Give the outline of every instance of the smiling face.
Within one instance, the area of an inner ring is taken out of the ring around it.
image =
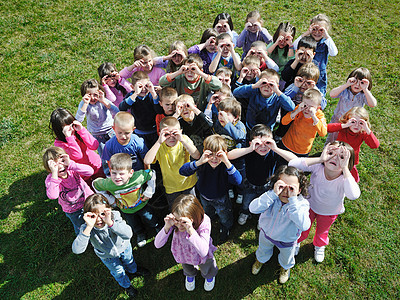
[[[66,164],[63,158],[62,157],[58,157],[58,158],[54,160],[57,165],[58,169],[58,177],[64,179],[68,177],[67,168]]]
[[[318,109],[319,105],[317,102],[311,99],[305,98],[303,96],[303,100],[302,101],[306,106],[303,110],[303,114],[306,119],[311,118],[312,114],[311,113],[310,108],[314,108],[316,110]]]
[[[350,89],[353,94],[355,95],[362,91],[361,85],[360,84],[362,79],[356,78],[357,81],[352,85],[351,85]]]
[[[92,104],[92,105],[98,102],[100,96],[99,92],[99,89],[97,88],[88,88],[86,92],[90,97],[90,104]]]
[[[250,17],[252,18],[248,18],[247,22],[248,22],[252,24],[252,26],[248,28],[248,32],[249,31],[253,33],[256,33],[258,30],[257,26],[253,25],[258,22],[259,23],[261,22],[255,17]]]
[[[278,42],[278,47],[282,49],[283,48],[288,44],[288,41],[292,39],[292,37],[290,33],[289,32],[285,32],[281,31],[279,35],[283,37],[283,39]]]
[[[315,54],[314,50],[309,48],[305,48],[303,45],[302,47],[298,47],[300,48],[296,51],[299,53],[300,61],[300,63],[304,64],[313,60]]]
[[[185,222],[186,221],[182,220],[182,217],[177,215],[178,214],[174,213],[173,214],[175,218],[175,227],[181,232],[185,232],[186,230],[185,225],[184,227]]]
[[[194,112],[190,109],[189,104],[186,102],[188,101],[180,101],[176,103],[177,106],[181,108],[181,112],[180,116],[187,122],[192,122],[195,116]]]
[[[143,66],[143,71],[147,72],[147,73],[151,71],[153,67],[153,60],[151,56],[149,55],[144,57],[140,60],[142,62]]]
[[[359,117],[355,115],[354,116],[350,116],[356,120],[352,121],[351,120],[351,124],[349,128],[353,133],[359,133],[363,131],[362,123],[361,120],[364,120]]]
[[[257,136],[253,137],[256,138],[260,140],[261,141],[261,145],[257,145],[254,151],[261,156],[263,156],[267,155],[270,150],[269,143],[268,139],[270,139],[273,137],[271,136]]]
[[[106,81],[107,85],[111,87],[115,87],[118,81],[116,78],[116,76],[117,74],[112,73],[108,75],[107,74]]]
[[[208,161],[209,165],[214,169],[221,163],[221,159],[216,155],[217,154],[213,152],[210,156],[210,159]]]
[[[289,201],[289,192],[293,192],[292,188],[293,189],[297,189],[295,190],[299,191],[300,187],[299,181],[297,176],[284,174],[281,174],[279,178],[281,180],[287,185],[282,191],[279,195],[279,199],[284,203],[288,203]]]
[[[220,34],[226,32],[230,31],[230,26],[229,28],[228,20],[222,19],[220,20],[219,20],[214,29]]]
[[[199,77],[199,75],[195,73],[194,68],[192,65],[194,63],[187,63],[184,65],[188,67],[188,69],[184,74],[185,78],[190,82],[192,82],[196,81]]]
[[[115,185],[120,186],[122,186],[128,183],[133,174],[134,171],[132,169],[130,170],[122,169],[120,170],[110,169],[110,175],[111,179]]]
[[[97,215],[94,215],[91,217],[96,218],[96,223],[93,225],[97,228],[103,228],[106,224],[103,219],[105,216],[105,212],[104,212],[106,208],[105,204],[98,204],[93,207],[93,211],[92,212]]]
[[[327,30],[328,26],[326,23],[327,22],[320,21],[322,22],[314,22],[314,26],[311,32],[311,36],[318,42],[319,41],[323,38],[324,33],[324,29]]]

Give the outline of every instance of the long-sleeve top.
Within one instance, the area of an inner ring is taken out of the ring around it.
[[[89,237],[83,233],[87,226],[86,224],[81,225],[80,232],[73,242],[72,247],[73,253],[78,254],[85,252],[89,242],[92,244],[95,253],[98,257],[103,259],[119,257],[129,245],[132,234],[132,229],[121,217],[120,213],[117,211],[112,211],[112,216],[113,224],[110,228],[107,224],[102,228],[93,227]]]
[[[348,128],[342,128],[342,123],[330,123],[327,127],[328,132],[338,132],[337,140],[342,141],[347,143],[354,148],[355,160],[354,164],[357,165],[359,162],[359,155],[361,144],[364,142],[372,149],[378,148],[380,143],[372,131],[369,135],[365,132],[359,133],[354,133]]]
[[[55,140],[54,145],[55,146],[63,148],[70,157],[72,161],[73,160],[77,163],[86,164],[92,167],[94,171],[94,174],[96,174],[102,166],[102,162],[100,156],[95,152],[99,146],[99,142],[92,136],[86,128],[82,127],[81,131],[77,131],[82,140],[78,139],[75,134],[71,135],[70,137],[66,137],[66,143],[57,139]]]
[[[183,118],[179,117],[178,120],[182,129],[182,132],[190,138],[193,142],[197,149],[201,150],[202,148],[203,142],[206,137],[212,135],[212,128],[213,124],[212,120],[208,117],[201,111],[199,115],[195,115],[194,119],[190,122],[185,121]]]
[[[110,104],[110,110],[108,108],[98,101],[94,104],[89,104],[85,113],[81,109],[84,104],[84,100],[80,102],[75,118],[80,122],[84,121],[85,116],[87,116],[87,127],[89,132],[93,135],[100,135],[108,133],[112,129],[113,123],[113,118],[119,111],[118,107],[113,104],[112,102],[107,99],[104,101]]]
[[[270,177],[274,174],[276,165],[279,155],[272,151],[270,151],[264,156],[259,155],[257,152],[253,151],[244,156],[245,162],[246,178],[250,184],[257,186],[262,186],[266,185]]]
[[[221,135],[225,140],[229,151],[236,148],[241,148],[245,146],[246,138],[246,128],[244,124],[239,120],[233,123],[229,122],[224,126],[222,126],[217,117],[213,121],[213,129],[214,133]]]
[[[192,81],[188,81],[184,75],[185,74],[181,74],[176,77],[177,78],[171,79],[168,73],[160,78],[160,84],[162,87],[167,86],[171,86],[177,90],[178,95],[187,94],[192,96],[198,108],[202,111],[206,108],[207,102],[207,94],[211,91],[219,90],[222,86],[222,84],[218,78],[214,76],[209,75],[206,80],[199,76],[196,80]]]
[[[332,97],[335,98],[339,98],[339,100],[335,109],[333,115],[331,119],[331,123],[337,123],[342,115],[343,115],[352,108],[355,107],[362,107],[366,104],[368,104],[365,95],[362,91],[358,93],[355,95],[351,92],[351,88],[349,87],[342,91],[337,97]]]
[[[342,213],[345,211],[344,202],[344,196],[351,200],[359,198],[361,193],[358,185],[353,176],[346,178],[342,175],[333,180],[328,180],[325,175],[324,170],[324,164],[316,164],[309,166],[305,163],[306,158],[297,158],[289,162],[289,166],[293,166],[306,172],[311,172],[309,192],[310,195],[308,199],[311,209],[316,213],[320,215],[337,215]]]
[[[294,103],[288,96],[283,93],[278,97],[276,93],[274,93],[268,98],[264,98],[261,93],[259,89],[253,89],[251,85],[243,85],[243,86],[236,88],[233,92],[234,97],[243,98],[249,98],[249,104],[247,110],[246,121],[246,125],[248,129],[252,129],[254,125],[259,124],[264,124],[272,129],[274,127],[280,107],[288,111],[293,111],[295,107]]]
[[[204,48],[201,52],[198,45],[194,45],[188,49],[188,54],[194,53],[199,54],[201,58],[203,61],[203,72],[207,74],[211,74],[209,70],[209,65],[211,64],[214,53],[210,52],[209,52]]]
[[[221,56],[216,70],[217,70],[222,67],[225,67],[231,70],[232,70],[233,74],[235,74],[237,70],[236,70],[233,58],[231,54],[229,54],[229,57],[223,57]],[[218,52],[215,52],[213,55],[212,60],[214,60],[218,54]],[[234,54],[240,62],[240,57],[238,53],[235,52]],[[216,73],[215,71],[214,75]]]
[[[89,196],[93,194],[93,192],[81,176],[89,176],[93,175],[93,168],[84,164],[78,164],[71,160],[67,168],[67,178],[60,178],[56,179],[52,178],[52,174],[50,174],[46,177],[45,184],[47,197],[50,199],[57,199],[64,212],[68,213],[72,213],[79,210],[83,207],[85,199]]]
[[[196,161],[186,163],[180,168],[179,173],[184,176],[189,176],[197,172],[198,179],[197,186],[200,193],[207,199],[211,201],[213,199],[220,198],[227,194],[229,184],[235,185],[239,185],[242,181],[242,177],[240,172],[232,165],[228,170],[222,161],[216,168],[212,168],[208,162],[204,164],[196,167]]]
[[[301,103],[302,102],[302,98],[304,93],[300,91],[299,87],[295,86],[295,84],[293,83],[291,84],[285,88],[285,94],[289,96],[293,101],[295,104],[296,105]],[[320,92],[321,96],[321,103],[320,105],[322,110],[324,110],[326,108],[327,104],[327,99],[326,99],[324,94],[321,92],[317,86],[316,86],[313,88],[317,90]]]
[[[278,74],[280,75],[288,61],[294,58],[294,54],[293,56],[284,55],[285,51],[285,48],[279,48],[278,45],[270,55],[269,53],[269,57],[278,65],[279,69]],[[267,49],[271,47],[274,43],[272,41],[267,47]]]
[[[254,33],[244,29],[238,37],[236,46],[243,49],[242,59],[244,59],[246,56],[251,47],[251,44],[256,41],[262,41],[268,44],[272,41],[272,37],[266,28],[261,28],[261,31]]]
[[[285,147],[296,153],[301,154],[308,154],[311,150],[313,143],[317,133],[321,136],[325,136],[327,133],[327,127],[326,120],[324,114],[320,108],[316,112],[316,116],[319,120],[315,126],[313,123],[314,122],[312,118],[305,118],[303,112],[298,113],[292,121],[291,116],[291,112],[288,112],[281,120],[281,125],[286,125],[292,122],[292,124],[282,139],[282,141]],[[297,109],[297,105],[295,109]]]
[[[286,82],[285,84],[285,88],[287,88],[290,84],[294,83],[294,80],[297,75],[298,70],[300,69],[303,64],[299,62],[295,69],[291,69],[293,68],[291,66],[295,59],[290,59],[284,67],[282,71],[281,72],[281,78]],[[318,62],[314,60],[312,62],[317,66],[318,66]],[[317,86],[319,89],[318,83]]]
[[[122,101],[125,95],[124,94],[121,90],[116,88],[117,87],[111,87],[104,83],[103,87],[106,93],[106,98],[112,102],[117,108]],[[120,80],[118,81],[118,85],[123,88],[125,89],[126,93],[130,93],[132,90],[132,84],[127,80],[126,79],[130,77],[130,73],[125,67],[120,73]]]
[[[155,67],[155,65],[149,73],[147,73],[149,79],[155,87],[159,85],[159,80],[164,74],[165,76],[165,71],[161,68]],[[133,68],[132,71],[128,71],[127,68],[124,68],[120,73],[120,74],[122,78],[121,72],[125,78],[129,78],[137,71],[143,71],[143,68],[139,67],[141,68]]]
[[[276,241],[285,242],[292,242],[297,240],[303,231],[308,230],[311,225],[311,222],[309,216],[309,202],[300,195],[288,198],[289,202],[285,204],[279,198],[273,190],[269,190],[251,202],[249,206],[250,213],[260,214],[259,221],[260,228],[267,236]]]
[[[212,244],[211,231],[211,219],[206,215],[204,215],[203,221],[195,232],[191,236],[186,232],[181,232],[173,225],[166,234],[164,227],[156,236],[154,242],[155,248],[160,248],[164,246],[172,232],[173,232],[171,247],[171,251],[177,263],[196,265],[204,264],[208,259],[213,258],[213,253],[218,249]]]

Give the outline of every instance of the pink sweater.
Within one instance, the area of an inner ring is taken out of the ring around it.
[[[162,69],[157,67],[153,67],[150,73],[148,73],[149,78],[151,82],[152,82],[154,86],[158,86],[159,84],[159,80],[164,74],[165,76],[165,71]],[[135,68],[130,72],[126,69],[128,68],[123,68],[125,69],[121,70],[120,75],[121,77],[130,78],[133,74],[134,72],[139,71],[143,71],[143,69],[141,68]]]
[[[123,101],[124,97],[124,96],[123,92],[119,90],[114,87],[111,87],[105,84],[103,86],[105,90],[106,94],[106,98],[111,101],[114,105],[118,107],[121,102]],[[120,78],[119,83],[126,91],[128,95],[132,90],[131,83],[121,76],[121,80]]]

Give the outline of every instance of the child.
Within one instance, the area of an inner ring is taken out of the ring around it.
[[[246,125],[249,130],[256,124],[264,124],[268,126],[272,129],[275,124],[279,109],[283,108],[291,112],[295,107],[293,101],[279,90],[279,76],[276,71],[267,69],[260,74],[260,79],[254,84],[244,85],[235,89],[233,92],[233,96],[240,98],[249,98],[249,103],[246,116]]]
[[[146,269],[137,265],[132,254],[132,248],[130,242],[132,235],[132,230],[121,217],[119,211],[112,211],[105,197],[99,194],[94,194],[86,199],[84,206],[85,213],[83,218],[86,224],[82,225],[79,234],[74,241],[72,247],[73,253],[80,254],[85,251],[90,240],[96,254],[110,271],[112,275],[120,286],[124,288],[128,295],[133,298],[138,295],[138,291],[132,286],[130,281],[135,277],[149,275],[149,271]]]
[[[212,93],[210,93],[207,106],[204,112],[206,116],[207,116],[214,121],[218,115],[218,107],[220,102],[227,98],[232,97],[232,93],[230,88],[227,84],[222,84],[221,88],[217,90]]]
[[[311,172],[309,193],[311,194],[308,200],[310,204],[310,216],[311,224],[317,219],[316,231],[313,243],[315,247],[314,255],[316,262],[323,262],[325,255],[325,248],[329,243],[328,233],[331,226],[336,219],[338,215],[345,211],[344,204],[344,197],[354,200],[360,197],[360,189],[350,172],[354,164],[354,151],[352,147],[346,143],[337,141],[327,145],[324,149],[320,157],[300,158],[289,161],[289,166],[293,166],[305,172]],[[308,237],[311,226],[308,230],[303,232],[297,243],[295,255],[300,247],[300,243]]]
[[[278,72],[279,71],[279,67],[278,66],[268,55],[266,44],[262,41],[256,41],[251,44],[251,48],[250,49],[247,53],[246,57],[253,56],[257,57],[260,61],[260,70],[263,71],[267,69],[272,69]]]
[[[231,87],[231,79],[233,74],[231,69],[230,69],[226,67],[221,67],[215,72],[215,76],[221,81],[221,83]]]
[[[296,158],[296,156],[290,152],[281,149],[277,147],[273,138],[272,132],[270,128],[263,124],[257,124],[251,129],[249,137],[250,141],[250,146],[245,148],[236,148],[228,153],[228,158],[231,160],[238,159],[239,157],[243,157],[245,161],[245,170],[246,178],[244,182],[243,203],[238,220],[239,225],[244,225],[250,216],[249,205],[252,200],[258,197],[265,192],[269,178],[274,174],[277,163],[280,156],[287,160]]]
[[[184,60],[188,55],[188,51],[185,45],[182,41],[175,41],[170,45],[169,49],[169,53],[167,56],[157,57],[153,59],[155,66],[158,67],[166,69],[167,73],[174,72],[178,70],[182,64]]]
[[[160,84],[162,87],[166,86],[170,86],[176,89],[178,93],[178,95],[187,94],[191,95],[195,100],[196,104],[201,111],[205,109],[207,102],[207,96],[210,91],[218,90],[222,84],[215,76],[205,74],[202,69],[203,65],[202,61],[199,55],[195,54],[189,54],[186,60],[185,59],[183,64],[178,71],[164,75],[160,80]]]
[[[317,89],[309,89],[304,92],[302,101],[293,111],[288,113],[282,118],[281,123],[284,125],[294,122],[283,137],[280,145],[285,150],[290,150],[298,156],[307,156],[311,150],[313,143],[317,133],[321,136],[325,136],[327,133],[327,126],[324,114],[320,108],[321,100],[322,99],[321,94]]]
[[[85,116],[87,116],[87,126],[89,131],[99,143],[98,152],[101,158],[105,144],[109,139],[115,135],[115,134],[112,128],[113,122],[113,118],[119,110],[113,103],[104,97],[104,90],[95,79],[90,79],[83,82],[81,86],[81,90],[82,100],[79,105],[75,118],[80,122],[84,121]],[[107,164],[103,160],[103,169],[105,174],[109,174]]]
[[[159,93],[159,104],[162,108],[163,109],[163,113],[157,114],[155,118],[155,120],[157,128],[157,132],[159,135],[160,131],[160,124],[161,120],[167,116],[172,116],[176,118],[180,117],[176,113],[176,109],[175,102],[178,97],[177,91],[174,88],[170,87],[163,87]]]
[[[243,49],[242,60],[246,57],[247,53],[250,49],[253,42],[259,40],[264,42],[267,44],[272,41],[272,37],[269,33],[268,30],[262,27],[263,21],[259,12],[257,11],[251,11],[246,17],[245,23],[245,27],[239,36],[237,40],[237,44],[236,46]]]
[[[58,202],[61,206],[63,211],[73,224],[76,235],[78,235],[80,226],[83,224],[83,210],[82,210],[85,198],[94,193],[93,192],[81,176],[89,176],[93,174],[93,170],[90,166],[82,164],[78,164],[71,160],[62,147],[48,147],[43,156],[43,166],[50,174],[47,176],[45,181],[47,198],[52,199],[58,199]]]
[[[154,86],[159,86],[159,80],[166,72],[161,68],[154,66],[153,58],[157,57],[156,56],[153,50],[146,45],[139,45],[134,50],[134,63],[130,66],[121,71],[121,75],[122,74],[128,78],[132,76],[134,72],[140,71],[144,71],[148,76],[150,80]]]
[[[216,16],[216,17],[213,24],[213,28],[220,34],[225,33],[229,34],[234,45],[236,47],[238,36],[238,34],[232,29],[234,29],[233,24],[231,17],[228,13],[221,13]]]
[[[137,71],[132,76],[132,83],[134,87],[133,91],[125,97],[124,101],[120,103],[119,109],[122,111],[127,111],[129,110],[134,117],[136,126],[135,130],[135,134],[144,139],[147,147],[151,147],[157,139],[157,129],[155,119],[157,114],[162,112],[162,110],[158,103],[159,98],[154,88],[154,86],[145,72]]]
[[[199,151],[202,151],[202,146],[204,139],[208,136],[212,134],[212,128],[213,124],[212,120],[201,111],[197,108],[192,97],[188,95],[182,95],[177,98],[176,103],[176,114],[180,116],[178,119],[183,133],[188,136],[194,143],[194,144]]]
[[[296,50],[298,42],[301,38],[306,36],[310,36],[317,42],[316,53],[314,59],[316,61],[320,71],[320,78],[317,84],[317,86],[325,97],[326,92],[327,82],[327,74],[326,70],[328,61],[328,56],[335,56],[339,53],[334,42],[330,36],[328,32],[331,26],[329,18],[324,14],[319,14],[311,19],[311,23],[307,31],[302,34],[293,44]]]
[[[331,119],[331,123],[338,123],[341,116],[342,116],[353,107],[362,107],[366,104],[370,107],[374,107],[377,105],[377,101],[370,91],[372,87],[372,82],[371,75],[368,69],[360,67],[354,70],[350,73],[345,84],[331,90],[330,97],[335,98],[339,98],[338,103]],[[328,134],[327,142],[331,142],[337,139],[337,133],[333,132]]]
[[[302,231],[307,230],[311,224],[309,216],[309,203],[305,198],[308,194],[308,186],[307,177],[300,171],[293,167],[281,166],[272,177],[269,184],[272,188],[250,203],[250,210],[252,213],[261,214],[259,220],[260,231],[259,238],[259,245],[256,254],[256,260],[252,267],[252,274],[257,275],[261,269],[262,265],[272,257],[274,245],[279,249],[278,261],[281,266],[279,281],[282,285],[290,278],[290,270],[295,264],[295,254],[296,242]]]
[[[221,33],[216,37],[217,50],[212,59],[212,61],[209,67],[209,72],[214,73],[219,67],[226,67],[232,70],[234,74],[236,70],[240,71],[241,68],[240,57],[235,51],[231,36],[227,33]]]
[[[130,113],[126,112],[120,112],[115,115],[113,129],[116,135],[110,139],[106,144],[104,150],[102,159],[109,161],[112,155],[116,153],[127,153],[130,155],[132,162],[132,169],[135,171],[143,170],[144,168],[143,160],[148,150],[144,142],[144,140],[135,134],[133,132],[135,128],[134,119]]]
[[[149,169],[145,170],[135,171],[132,168],[132,162],[129,154],[125,153],[116,153],[110,159],[109,164],[111,177],[105,179],[101,178],[97,179],[93,182],[93,186],[97,193],[105,195],[109,200],[110,205],[115,204],[121,211],[124,218],[137,236],[137,243],[139,247],[143,247],[146,243],[146,236],[143,224],[156,229],[157,233],[161,228],[153,211],[148,204],[149,200],[153,196],[155,189],[155,171]],[[110,198],[109,194],[115,196]],[[146,183],[146,189],[143,188]]]
[[[101,83],[103,87],[106,94],[106,98],[110,101],[117,107],[119,106],[126,94],[132,91],[131,85],[130,81],[125,80],[130,77],[126,72],[124,74],[128,77],[122,77],[120,73],[119,74],[114,63],[106,62],[99,66],[98,71]]]
[[[165,223],[164,228],[157,235],[154,242],[156,248],[160,248],[164,246],[173,231],[173,236],[171,246],[171,251],[177,263],[181,263],[185,277],[185,286],[188,291],[193,291],[195,288],[195,277],[199,268],[202,276],[205,278],[204,287],[205,291],[210,291],[214,288],[215,282],[215,277],[218,271],[215,258],[213,254],[217,248],[212,244],[211,231],[211,220],[204,212],[204,210],[197,198],[192,195],[181,195],[175,199],[172,208],[172,213],[168,214],[164,219]]]
[[[95,152],[99,146],[99,142],[94,138],[80,122],[76,120],[72,114],[67,110],[63,108],[57,108],[52,112],[49,126],[56,138],[53,146],[62,147],[74,162],[89,165],[94,171],[93,176],[84,175],[83,178],[90,186],[93,179],[100,177],[105,177],[102,167],[102,161],[99,155]]]
[[[176,197],[182,194],[190,194],[195,195],[194,187],[197,181],[196,175],[194,175],[187,177],[179,175],[179,168],[185,163],[190,162],[190,158],[196,159],[200,159],[200,153],[188,136],[182,134],[182,132],[179,121],[175,118],[170,116],[162,119],[160,123],[160,134],[157,141],[147,153],[144,159],[144,163],[148,165],[159,161],[165,189],[166,193],[166,197],[170,208],[172,207],[172,204]]]
[[[197,172],[198,179],[197,186],[200,196],[201,202],[207,215],[212,217],[216,214],[219,216],[221,225],[220,236],[220,242],[224,242],[228,239],[233,222],[232,204],[228,197],[228,184],[239,185],[243,179],[240,174],[227,158],[227,146],[224,138],[218,135],[213,135],[208,137],[204,141],[204,151],[199,160],[186,163],[180,168],[179,173],[185,176],[190,176]]]
[[[356,166],[359,162],[359,158],[360,146],[364,141],[370,148],[374,149],[379,147],[379,142],[370,128],[369,115],[366,109],[362,107],[353,107],[339,119],[340,123],[330,123],[327,128],[329,132],[338,133],[337,140],[348,143],[354,149],[355,157],[354,166],[352,170],[351,168],[351,173],[357,182],[359,182],[359,175]]]
[[[217,31],[212,28],[209,28],[204,31],[199,45],[195,45],[191,47],[188,49],[188,53],[190,54],[194,53],[199,55],[203,62],[203,69],[204,73],[208,74],[212,74],[209,70],[209,66],[211,63],[213,55],[217,50],[216,42],[216,38],[218,34]]]

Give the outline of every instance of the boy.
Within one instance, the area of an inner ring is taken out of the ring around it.
[[[251,44],[251,48],[246,55],[246,57],[256,56],[260,61],[260,70],[263,71],[267,69],[272,69],[278,72],[279,70],[279,66],[268,56],[266,43],[262,41],[256,41]]]
[[[206,116],[207,116],[211,119],[214,120],[218,114],[218,107],[220,102],[224,100],[224,99],[232,96],[232,94],[231,90],[229,86],[225,84],[223,84],[221,88],[217,90],[212,93],[210,93],[207,106],[204,112]]]
[[[209,67],[209,72],[214,73],[219,67],[226,67],[232,70],[234,74],[236,70],[239,71],[241,70],[241,65],[240,58],[239,54],[236,53],[234,49],[234,45],[232,41],[232,37],[227,33],[222,33],[216,37],[217,51],[212,57],[212,61]]]
[[[207,103],[207,96],[209,92],[219,89],[222,84],[217,77],[204,73],[202,69],[203,67],[203,62],[198,54],[189,54],[187,58],[184,61],[180,69],[175,72],[167,74],[161,77],[159,82],[162,87],[170,86],[176,89],[179,95],[188,94],[192,96],[200,110],[204,110]]]
[[[144,143],[144,140],[132,132],[135,128],[134,119],[130,113],[126,112],[120,112],[115,115],[113,128],[115,132],[115,136],[110,139],[105,145],[102,158],[107,161],[109,161],[112,155],[116,153],[127,153],[131,156],[132,164],[132,170],[137,171],[144,169],[143,160],[148,150],[148,149]]]
[[[139,247],[143,247],[146,243],[146,237],[145,230],[143,223],[150,227],[155,228],[157,232],[162,228],[152,210],[150,206],[147,206],[148,200],[153,196],[155,189],[155,171],[149,169],[147,170],[134,171],[132,168],[132,162],[129,154],[125,153],[117,153],[112,156],[109,163],[111,177],[106,179],[98,178],[93,182],[93,186],[96,192],[103,194],[109,201],[111,206],[115,203],[121,211],[124,218],[137,236],[137,243]],[[109,192],[115,197],[110,197]],[[146,189],[143,188],[146,183],[147,185]]]
[[[188,95],[182,95],[177,98],[176,103],[176,112],[180,117],[178,119],[183,133],[187,135],[194,143],[194,144],[199,151],[202,151],[202,146],[204,139],[208,136],[212,134],[212,128],[213,124],[212,120],[208,117],[201,111],[197,108],[192,97]]]
[[[219,216],[221,225],[220,238],[220,242],[226,241],[229,236],[229,232],[233,224],[233,219],[232,204],[227,195],[228,189],[228,184],[238,185],[242,182],[242,177],[228,159],[226,154],[227,148],[224,138],[218,135],[213,135],[208,137],[204,141],[204,151],[199,160],[186,163],[180,168],[179,172],[181,175],[188,176],[192,175],[197,171],[198,180],[197,187],[200,194],[201,202],[206,214],[212,218],[216,214]]]
[[[160,164],[164,188],[165,186],[166,196],[170,209],[171,209],[173,201],[181,194],[190,194],[195,195],[194,187],[197,181],[197,177],[194,175],[187,177],[179,175],[179,168],[185,163],[190,161],[190,156],[194,159],[200,159],[200,153],[188,136],[182,134],[179,122],[176,118],[169,116],[161,120],[160,125],[160,132],[159,139],[147,153],[144,160],[144,163],[149,165],[158,161]]]
[[[175,102],[178,96],[177,92],[174,88],[170,87],[163,87],[159,93],[159,104],[162,108],[163,109],[163,113],[159,114],[157,114],[155,119],[157,128],[157,132],[159,135],[160,131],[160,124],[161,120],[167,116],[173,116],[177,118],[180,117],[174,113],[176,113]]]
[[[279,74],[274,70],[268,69],[261,73],[259,81],[254,84],[244,85],[235,89],[233,95],[240,98],[249,98],[249,103],[246,118],[246,125],[249,130],[255,125],[260,123],[268,126],[272,129],[275,124],[278,113],[281,108],[291,111],[293,110],[295,106],[292,100],[286,95],[279,90]]]
[[[277,148],[273,138],[272,132],[270,128],[263,124],[257,124],[252,129],[250,133],[250,146],[246,148],[238,148],[233,150],[228,153],[228,158],[231,160],[244,156],[246,179],[244,185],[243,203],[239,217],[237,222],[241,225],[244,225],[250,216],[249,207],[251,201],[265,192],[269,178],[274,173],[278,158],[281,156],[285,159],[288,160],[296,158],[296,156],[290,152]]]
[[[232,70],[226,67],[221,67],[215,72],[215,76],[221,81],[221,83],[226,85],[230,87],[231,87]]]

